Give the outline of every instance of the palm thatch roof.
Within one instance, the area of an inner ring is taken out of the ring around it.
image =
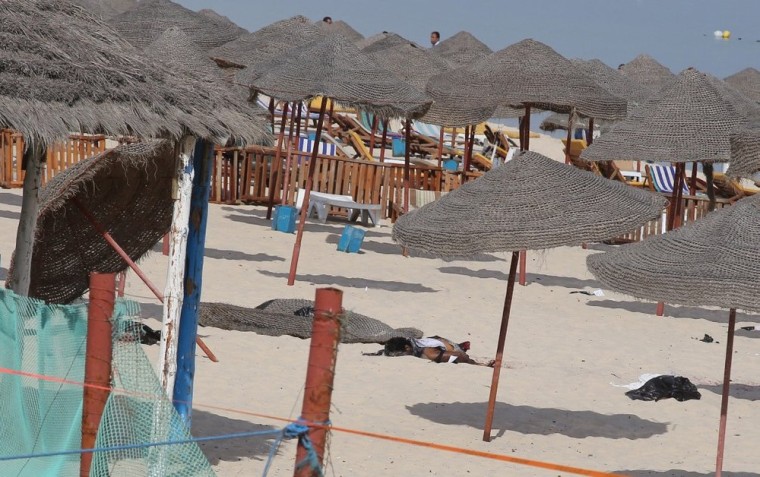
[[[361,50],[363,50],[374,43],[383,39],[391,35],[394,35],[394,33],[383,31],[384,32],[377,33],[368,37],[363,38],[355,43],[357,47]]]
[[[338,20],[331,23],[319,22],[319,26],[327,32],[341,34],[351,41],[355,43],[364,39],[364,36],[343,20]]]
[[[197,12],[200,14],[213,19],[232,28],[238,29],[241,35],[248,33],[247,30],[239,26],[234,22],[226,16],[219,14],[215,10],[211,9],[202,9]]]
[[[618,70],[614,69],[597,59],[586,60],[578,59],[572,59],[571,62],[588,76],[610,93],[615,96],[627,100],[629,104],[629,111],[634,107],[643,103],[653,92],[644,86],[624,75]]]
[[[651,237],[640,243],[623,246],[614,251],[588,256],[587,267],[606,287],[639,298],[691,306],[712,306],[760,311],[760,194],[740,201],[731,206],[723,208],[666,234]]]
[[[681,72],[674,81],[651,97],[648,101],[638,108],[625,120],[620,122],[609,132],[601,136],[581,154],[581,159],[594,161],[609,160],[643,160],[674,162],[726,162],[730,160],[729,134],[760,115],[760,108],[730,88],[723,82],[711,76],[690,68]]]
[[[556,113],[552,113],[543,120],[540,125],[539,128],[545,131],[567,130],[569,115]],[[576,117],[573,122],[573,128],[579,128],[588,129],[589,125],[588,118]],[[595,122],[595,129],[599,129],[600,124]]]
[[[760,71],[750,67],[725,78],[725,82],[755,102],[760,102]]]
[[[568,114],[574,107],[580,115],[609,119],[625,118],[627,107],[626,101],[611,94],[557,52],[542,43],[528,39],[505,48],[467,66],[431,77],[426,90],[435,102],[428,115],[443,124],[455,126],[466,120],[471,124],[488,119],[497,105],[520,107],[528,103],[535,108]]]
[[[0,76],[0,126],[17,130],[27,137],[46,143],[67,137],[72,131],[146,137],[167,136],[176,138],[188,133],[204,138],[220,141],[232,135],[253,143],[266,137],[266,125],[262,118],[253,114],[247,107],[218,94],[193,75],[177,78],[160,64],[145,57],[121,37],[107,24],[79,7],[62,0],[10,0],[0,3],[0,62],[3,66]]]
[[[651,219],[660,216],[665,205],[664,199],[648,191],[634,188],[558,162],[534,152],[521,152],[511,161],[466,184],[435,201],[399,218],[393,229],[393,239],[402,245],[441,257],[461,257],[480,253],[540,249],[604,240],[629,232]]]
[[[57,175],[42,189],[33,252],[29,296],[53,303],[68,303],[80,297],[88,289],[90,272],[116,273],[126,269],[127,265],[93,227],[75,202],[81,204],[133,259],[137,260],[152,248],[170,228],[173,209],[172,182],[175,175],[175,152],[169,141],[151,141],[120,146],[78,163]],[[6,288],[15,282],[15,262],[11,262]]]
[[[328,97],[345,104],[377,114],[382,117],[420,117],[429,107],[432,100],[372,61],[347,39],[341,35],[327,35],[302,47],[289,50],[286,55],[264,63],[259,63],[245,71],[251,73],[250,84],[253,90],[287,102],[299,101],[318,96]]]
[[[91,13],[104,19],[108,19],[133,8],[139,3],[135,0],[71,0],[73,3],[81,6]]]
[[[461,31],[442,41],[437,45],[431,48],[431,52],[447,60],[455,67],[460,67],[469,64],[493,53],[489,47],[468,32]]]
[[[135,7],[110,19],[111,25],[128,41],[141,50],[152,42],[169,27],[175,26],[185,31],[204,51],[217,47],[233,40],[244,33],[243,29],[219,19],[190,10],[170,0],[141,0]]]
[[[676,76],[669,70],[669,69],[658,62],[651,56],[645,54],[641,54],[629,62],[621,66],[619,69],[621,73],[635,81],[641,85],[653,91],[657,91],[663,87]]]
[[[304,16],[296,16],[287,19],[278,21],[253,32],[242,35],[234,40],[227,43],[208,52],[209,56],[217,60],[221,60],[243,66],[249,67],[259,62],[265,62],[283,55],[287,50],[310,42],[326,34],[323,29]],[[244,78],[241,74],[240,79]]]
[[[451,65],[441,57],[431,54],[429,49],[424,48],[396,34],[389,34],[365,48],[361,51],[377,64],[385,68],[399,78],[421,91],[425,91],[425,86],[430,76],[440,73],[449,69]]]
[[[760,172],[760,123],[756,123],[733,133],[730,136],[731,160],[726,174],[732,177],[750,177],[759,172]]]

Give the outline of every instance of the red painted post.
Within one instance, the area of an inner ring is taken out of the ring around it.
[[[519,284],[522,286],[526,286],[527,281],[526,278],[526,271],[527,251],[523,250],[519,252]]]
[[[82,435],[81,448],[86,449],[94,448],[101,417],[110,393],[108,389],[111,385],[112,331],[111,318],[113,314],[115,299],[115,275],[111,274],[92,272],[90,276],[90,282],[86,352],[82,420]],[[89,477],[93,453],[82,453],[80,457],[80,477]]]
[[[656,311],[656,316],[663,316],[664,312],[664,302],[657,302]]]
[[[316,290],[315,306],[309,357],[301,418],[309,428],[308,436],[316,453],[321,468],[323,462],[324,450],[328,429],[329,415],[337,355],[341,329],[340,316],[342,312],[342,291],[334,288],[322,288]],[[299,440],[296,457],[295,477],[311,477],[319,474],[308,465],[297,466],[304,461],[309,453]]]
[[[162,243],[162,252],[164,256],[168,256],[169,254],[169,246],[170,242],[169,237],[169,233],[168,233],[163,236]]]

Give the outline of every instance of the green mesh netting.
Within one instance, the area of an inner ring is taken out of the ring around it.
[[[140,315],[135,302],[118,300],[114,311],[113,384],[121,392],[112,393],[107,403],[97,437],[96,448],[191,438],[188,430],[162,391],[158,380],[139,343],[136,328],[129,326],[129,318]],[[48,305],[40,301],[17,296],[10,291],[0,289],[0,367],[32,374],[58,378],[76,383],[83,382],[87,324],[87,305]],[[0,376],[0,456],[7,456],[75,450],[81,448],[82,390],[81,385],[56,382],[2,372]],[[210,465],[196,444],[187,444],[119,451],[95,452],[90,476],[214,476]],[[80,454],[64,456],[38,457],[27,459],[0,461],[0,475],[25,477],[56,476],[79,476]]]

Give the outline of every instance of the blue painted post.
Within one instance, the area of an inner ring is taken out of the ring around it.
[[[189,233],[187,241],[186,263],[184,285],[184,298],[181,313],[177,347],[177,369],[173,397],[179,415],[189,427],[191,422],[193,383],[195,368],[196,341],[199,307],[201,299],[202,275],[209,199],[213,156],[213,148],[206,140],[197,139],[191,162],[195,171],[193,182],[189,223]]]

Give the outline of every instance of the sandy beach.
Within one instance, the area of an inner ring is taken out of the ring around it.
[[[585,257],[611,246],[592,243],[587,250],[567,247],[528,254],[528,286],[516,288],[494,423],[494,439],[489,444],[481,440],[492,369],[477,366],[438,364],[411,357],[363,356],[382,347],[376,344],[342,344],[339,350],[331,419],[336,427],[525,459],[633,476],[708,476],[714,472],[726,332],[727,311],[667,305],[665,317],[656,317],[654,304],[604,290],[604,297],[570,293],[601,288],[585,267]],[[360,254],[338,253],[335,246],[346,221],[333,217],[324,225],[313,220],[307,223],[295,287],[285,285],[295,236],[271,230],[262,206],[210,205],[202,300],[252,307],[272,298],[313,298],[316,288],[332,286],[343,289],[343,307],[397,327],[413,327],[458,341],[470,340],[474,357],[491,358],[495,350],[508,270],[507,253],[483,255],[464,261],[445,261],[415,254],[405,258],[391,239],[391,223],[368,229]],[[221,361],[214,363],[198,352],[192,434],[199,436],[282,428],[285,423],[262,415],[294,420],[300,413],[309,341],[287,336],[275,337],[203,327],[199,333]],[[516,476],[564,476],[572,473],[378,439],[335,430],[330,437],[327,476],[429,475]],[[735,341],[724,475],[734,477],[759,476],[757,402],[760,398],[760,332],[738,331]],[[202,448],[219,476],[262,475],[272,439],[242,439],[202,444]],[[644,373],[684,375],[697,384],[702,400],[646,402],[630,400],[619,385],[633,383]],[[5,279],[13,250],[21,200],[21,190],[0,190],[0,281]],[[127,297],[140,302],[147,325],[160,329],[161,306],[131,273],[126,288]],[[292,476],[296,443],[285,441],[273,461],[269,476]],[[151,279],[162,289],[168,263],[158,247],[140,263]],[[545,137],[530,143],[538,151],[559,159],[561,142]],[[760,316],[739,313],[738,326],[760,323]],[[145,347],[155,363],[159,346]],[[716,342],[699,341],[708,333]]]

